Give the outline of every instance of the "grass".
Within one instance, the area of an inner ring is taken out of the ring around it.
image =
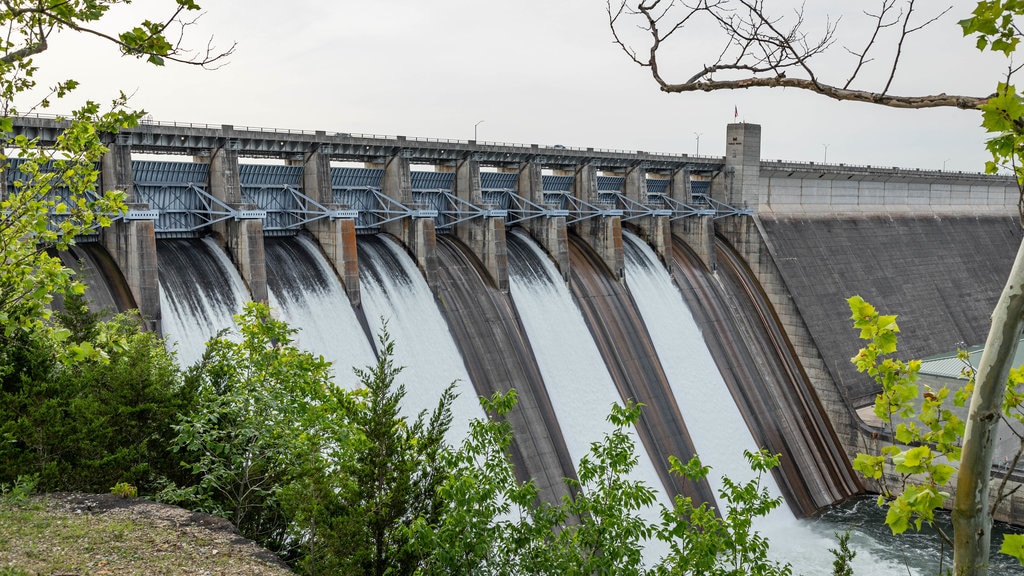
[[[240,543],[236,535],[179,522],[172,516],[157,518],[140,517],[129,507],[102,513],[66,509],[44,496],[21,501],[0,498],[0,576],[20,576],[47,574],[55,576],[92,575],[158,575],[199,574],[222,575],[248,574],[266,576],[291,574],[287,570],[255,556],[256,548],[251,544]]]

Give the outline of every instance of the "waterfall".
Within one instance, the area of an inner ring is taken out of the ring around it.
[[[703,339],[700,330],[672,280],[650,247],[631,233],[623,232],[626,263],[626,282],[654,342],[702,462],[713,469],[709,479],[717,496],[722,487],[721,476],[725,475],[738,482],[744,482],[754,477],[743,454],[744,450],[755,451],[759,448],[753,438]],[[770,475],[768,481],[773,496],[780,496],[780,490]]]
[[[711,468],[709,480],[718,495],[724,476],[738,482],[745,482],[755,477],[743,455],[743,450],[754,451],[759,448],[717,367],[690,309],[651,247],[631,233],[623,232],[626,261],[626,281],[657,349],[702,462]],[[770,538],[772,558],[791,563],[795,574],[829,574],[833,557],[827,549],[836,547],[831,530],[842,531],[847,527],[799,521],[785,505],[755,523],[754,528]],[[894,560],[881,559],[878,554],[883,545],[870,536],[860,533],[852,536],[852,542],[859,552],[853,563],[856,573],[894,576],[907,574],[906,568]],[[768,474],[763,480],[771,495],[776,498],[782,494],[773,476]]]
[[[293,238],[266,238],[265,245],[269,302],[273,311],[299,332],[295,335],[296,343],[300,348],[322,356],[332,363],[336,382],[348,384],[353,383],[352,368],[365,366],[375,361],[374,350],[338,278],[313,241],[303,235]]]
[[[337,384],[350,388],[356,385],[349,368],[374,362],[373,338],[385,320],[396,345],[395,364],[407,367],[396,380],[408,389],[402,412],[410,417],[435,407],[441,392],[452,380],[459,380],[450,443],[461,441],[470,419],[483,416],[476,396],[514,387],[520,392],[522,414],[510,416],[515,432],[513,459],[545,490],[547,499],[557,499],[559,478],[573,475],[572,464],[613,427],[605,419],[611,404],[635,394],[662,413],[652,426],[661,449],[674,449],[673,410],[685,424],[694,449],[711,469],[710,485],[717,494],[723,474],[739,482],[752,476],[741,451],[756,449],[763,435],[787,452],[786,473],[766,479],[772,493],[813,502],[818,485],[828,484],[830,463],[817,462],[812,482],[803,463],[815,458],[825,433],[801,411],[814,406],[791,399],[778,373],[786,369],[765,365],[762,359],[777,353],[758,340],[751,318],[732,318],[745,312],[733,278],[726,281],[676,259],[675,274],[688,276],[685,290],[679,290],[650,247],[631,234],[624,234],[627,293],[611,278],[589,278],[602,272],[574,261],[573,290],[566,286],[552,262],[524,232],[509,233],[510,296],[503,294],[481,278],[479,268],[454,239],[439,238],[438,253],[443,266],[435,293],[404,249],[388,236],[358,238],[362,309],[353,310],[336,275],[308,237],[266,239],[269,296],[276,313],[298,331],[297,344],[333,361]],[[159,240],[161,302],[164,332],[177,349],[182,366],[196,361],[209,337],[233,325],[233,317],[249,297],[241,279],[219,246],[207,240]],[[771,539],[773,557],[794,564],[794,574],[825,574],[831,571],[833,532],[851,529],[848,519],[799,520],[784,506],[754,526]],[[907,575],[898,557],[884,555],[891,542],[852,526],[857,574]],[[658,490],[661,504],[670,505],[666,486],[641,432],[633,431],[640,461],[632,477]],[[648,543],[644,557],[651,563],[668,551],[659,543]],[[638,366],[621,367],[618,383],[608,364],[632,362],[649,350]],[[660,521],[657,505],[641,512],[648,522]],[[795,435],[790,420],[807,427]],[[598,318],[617,313],[629,318]]]
[[[439,310],[433,294],[416,265],[400,245],[387,236],[360,238],[358,243],[361,298],[365,316],[374,334],[378,332],[383,321],[395,342],[395,364],[406,367],[395,382],[406,385],[406,395],[402,413],[412,418],[422,411],[434,409],[443,390],[455,380],[458,396],[452,407],[454,418],[447,440],[455,444],[468,434],[470,420],[485,417],[459,351]]]
[[[515,432],[510,448],[510,455],[519,480],[534,482],[542,500],[555,505],[571,494],[563,479],[576,477],[575,465],[570,457],[533,352],[509,294],[499,290],[487,280],[463,245],[452,237],[437,238],[438,270],[437,300],[459,348],[477,394],[488,398],[499,392],[517,391],[518,403],[506,417]]]
[[[598,441],[615,428],[605,419],[612,405],[623,401],[592,338],[582,314],[561,276],[547,257],[530,239],[521,233],[508,236],[510,291],[534,351],[571,458],[577,463],[588,451],[591,443]],[[647,454],[634,431],[632,435],[638,449],[638,464],[629,479],[642,482],[658,491],[660,504],[671,505],[653,461]],[[656,523],[660,521],[660,509],[655,505],[640,512],[647,522]],[[645,556],[653,560],[668,551],[659,542],[650,544]]]
[[[207,340],[222,330],[235,327],[233,316],[240,312],[245,302],[250,300],[245,284],[229,259],[211,238],[197,240],[162,240],[158,242],[160,297],[163,333],[169,346],[174,346],[180,366],[186,367],[196,362],[203,354]]]

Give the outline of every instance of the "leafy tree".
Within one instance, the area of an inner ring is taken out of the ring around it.
[[[778,457],[763,452],[746,453],[756,477],[743,484],[724,478],[720,496],[726,512],[721,517],[705,502],[696,507],[690,498],[677,495],[671,508],[661,504],[661,523],[651,523],[639,511],[656,505],[656,493],[651,487],[628,477],[638,462],[637,447],[629,433],[639,417],[641,405],[628,403],[624,406],[614,405],[607,419],[616,427],[592,446],[578,465],[578,479],[565,479],[574,490],[558,505],[536,503],[536,488],[530,483],[520,485],[507,473],[494,476],[506,478],[497,489],[490,480],[476,480],[482,473],[460,481],[465,485],[484,490],[462,492],[469,502],[455,500],[448,503],[465,512],[444,519],[463,528],[462,535],[479,535],[490,544],[490,555],[475,549],[473,540],[448,539],[446,558],[461,559],[483,558],[475,569],[470,562],[450,571],[451,563],[440,573],[561,575],[568,574],[747,575],[788,576],[791,567],[768,560],[768,541],[753,529],[753,521],[781,505],[781,497],[772,497],[762,484],[763,476],[778,464]],[[695,458],[685,465],[673,457],[670,461],[671,471],[695,480],[703,479],[710,471]],[[669,554],[650,569],[644,567],[643,549],[655,539],[669,544]],[[488,522],[477,513],[481,510],[498,511],[505,520]],[[484,470],[507,470],[503,464],[490,461]]]
[[[14,370],[11,347],[27,345],[21,333],[29,333],[29,338],[64,342],[68,336],[66,329],[55,327],[50,321],[50,303],[55,295],[81,293],[84,287],[49,249],[65,249],[76,236],[107,224],[125,209],[123,191],[97,192],[97,163],[105,151],[100,134],[117,132],[121,128],[135,125],[144,113],[126,110],[126,99],[122,93],[107,112],[91,101],[69,115],[67,126],[54,145],[44,149],[13,130],[12,117],[49,107],[77,87],[76,80],[61,81],[41,97],[35,96],[37,67],[33,58],[48,49],[51,36],[61,32],[74,32],[105,38],[125,54],[159,65],[168,60],[204,66],[215,65],[234,48],[219,53],[213,48],[201,53],[190,53],[181,46],[184,29],[191,21],[185,15],[200,8],[193,0],[174,0],[168,16],[160,20],[146,20],[122,34],[105,33],[98,25],[111,7],[127,3],[131,0],[84,0],[72,2],[45,2],[37,0],[9,0],[0,8],[0,26],[6,31],[0,39],[0,136],[5,150],[15,149],[14,156],[20,161],[14,185],[0,197],[0,327],[0,372]],[[99,358],[99,351],[84,351],[72,345],[53,348],[60,359],[89,352]],[[7,155],[0,152],[0,162],[7,163]]]
[[[145,494],[154,492],[158,483],[179,471],[167,448],[175,415],[188,407],[192,396],[181,386],[178,369],[160,337],[143,331],[137,314],[122,314],[107,322],[100,322],[97,314],[89,311],[79,296],[65,298],[65,310],[58,313],[59,327],[67,331],[80,350],[107,349],[102,359],[85,356],[70,364],[54,362],[56,343],[36,340],[21,332],[22,345],[11,347],[18,370],[0,378],[0,433],[8,440],[0,445],[0,459],[6,463],[0,473],[0,481],[9,482],[21,475],[36,474],[41,489],[105,492],[118,481],[140,487]]]
[[[1020,67],[1011,60],[1024,33],[1019,21],[1024,14],[1024,4],[1016,0],[979,0],[970,16],[958,22],[965,36],[974,36],[978,50],[1002,53],[1009,59],[1006,75],[990,95],[966,96],[945,93],[904,96],[889,93],[901,63],[902,51],[914,34],[952,9],[928,7],[923,14],[915,0],[880,0],[874,12],[863,11],[873,24],[859,48],[846,48],[852,57],[847,71],[832,64],[819,66],[820,56],[836,44],[836,31],[840,20],[830,20],[818,31],[809,31],[802,7],[787,15],[776,14],[765,0],[729,0],[689,3],[654,0],[608,0],[607,11],[614,40],[635,63],[650,70],[660,89],[667,92],[709,91],[761,87],[789,87],[807,90],[833,99],[858,101],[899,108],[953,107],[982,111],[982,125],[991,136],[986,145],[992,156],[985,169],[993,173],[1003,167],[1015,173],[1021,193],[1019,211],[1024,222],[1024,105],[1011,80]],[[992,324],[977,371],[966,424],[953,507],[954,545],[954,570],[957,575],[983,574],[987,571],[992,520],[989,489],[996,424],[1019,336],[1024,328],[1024,246],[1023,242],[992,316]],[[691,32],[703,32],[716,28],[722,35],[715,41],[702,37],[701,45],[717,46],[708,59],[698,58],[691,74],[678,83],[665,78],[667,68],[658,59],[671,44]],[[861,85],[866,64],[878,58],[879,47],[887,35],[895,48],[885,59],[890,63],[881,83],[873,88]],[[623,25],[628,21],[638,21],[643,48],[636,49]]]
[[[961,459],[966,425],[950,405],[963,408],[976,385],[973,369],[965,365],[966,385],[952,393],[946,385],[939,389],[923,387],[917,382],[921,361],[904,361],[895,357],[899,328],[894,315],[883,315],[859,296],[848,298],[854,327],[860,330],[860,337],[868,342],[851,360],[860,372],[866,373],[877,381],[882,390],[875,399],[874,412],[885,424],[895,443],[881,447],[880,454],[857,454],[853,467],[866,476],[880,482],[884,490],[879,497],[879,505],[888,507],[886,522],[896,535],[912,527],[918,530],[926,523],[934,528],[947,544],[954,545],[954,541],[934,520],[934,512],[950,497],[951,481]],[[1010,371],[1000,409],[1001,417],[1024,423],[1024,368]],[[1006,535],[1000,550],[1024,562],[1024,535]],[[1013,460],[1015,465],[1024,451],[1024,437]],[[1005,476],[997,492],[1005,494]],[[960,357],[967,363],[967,353],[961,350]]]
[[[856,551],[851,550],[849,546],[850,533],[846,532],[842,534],[834,533],[839,543],[839,549],[829,549],[835,558],[833,562],[833,576],[853,576],[853,570],[851,564],[852,560],[856,557]]]
[[[417,518],[410,526],[410,545],[420,557],[418,572],[424,574],[470,575],[494,575],[521,574],[519,558],[523,551],[513,538],[514,531],[538,502],[538,492],[533,482],[519,483],[508,454],[512,438],[511,426],[504,418],[518,402],[515,389],[506,394],[496,393],[489,399],[481,397],[481,403],[489,418],[472,420],[468,434],[459,447],[444,451],[442,467],[448,473],[436,492],[442,508],[440,521],[433,525],[424,518]]]
[[[240,342],[223,335],[211,339],[201,360],[188,370],[186,379],[197,392],[196,406],[174,426],[176,435],[171,444],[196,482],[186,486],[169,486],[159,495],[162,499],[182,503],[229,519],[243,535],[280,552],[288,541],[289,521],[282,507],[281,494],[292,483],[301,481],[298,474],[327,474],[328,460],[335,465],[343,459],[337,454],[341,408],[345,393],[333,386],[330,364],[322,358],[300,350],[293,344],[294,329],[271,317],[268,306],[249,302],[237,319]]]
[[[431,414],[421,413],[411,422],[401,414],[401,402],[405,395],[405,387],[394,383],[403,368],[393,365],[394,344],[385,325],[378,336],[379,354],[375,365],[355,370],[362,387],[348,398],[345,414],[349,428],[350,457],[337,463],[337,474],[343,478],[329,525],[323,529],[326,553],[337,559],[341,572],[381,576],[385,574],[413,574],[427,552],[412,545],[411,527],[415,523],[433,525],[438,523],[446,507],[438,493],[448,477],[445,437],[452,420],[451,405],[455,395],[451,386],[443,392]]]
[[[773,497],[762,483],[763,477],[779,464],[779,456],[762,451],[755,452],[745,451],[744,454],[756,475],[746,483],[738,483],[725,476],[719,495],[726,511],[720,518],[705,502],[695,507],[689,497],[676,496],[673,509],[662,508],[663,521],[658,533],[659,538],[671,544],[671,553],[656,569],[656,574],[726,576],[754,574],[765,576],[789,576],[792,571],[789,565],[768,559],[769,541],[752,527],[757,518],[764,517],[782,504],[782,497]],[[694,480],[702,480],[710,471],[695,457],[685,465],[675,457],[670,459],[672,472]]]
[[[556,517],[564,521],[578,517],[579,523],[570,523],[553,536],[552,543],[562,564],[556,571],[563,574],[640,574],[642,570],[642,543],[652,536],[652,529],[639,513],[642,509],[655,506],[656,490],[640,481],[632,480],[627,477],[639,462],[635,443],[628,432],[639,419],[641,405],[628,402],[625,406],[613,405],[607,419],[616,427],[600,442],[592,443],[589,453],[582,458],[577,467],[578,479],[566,479],[574,496],[566,500]]]

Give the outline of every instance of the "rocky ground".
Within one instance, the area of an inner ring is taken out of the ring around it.
[[[233,526],[224,519],[138,498],[125,498],[110,494],[52,493],[33,497],[21,503],[0,502],[0,576],[15,576],[43,574],[55,576],[102,575],[223,575],[280,576],[292,574],[274,555],[239,535]]]

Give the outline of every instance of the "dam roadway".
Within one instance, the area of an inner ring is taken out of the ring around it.
[[[984,342],[990,314],[1021,241],[1015,182],[1004,176],[767,161],[760,158],[760,126],[729,124],[725,156],[711,157],[361,135],[170,124],[145,124],[107,137],[111,149],[102,164],[102,187],[128,190],[132,212],[95,238],[107,256],[92,256],[96,262],[113,261],[124,279],[106,290],[124,306],[139,307],[156,330],[161,326],[157,244],[165,239],[213,238],[230,258],[254,300],[267,300],[263,237],[302,234],[315,239],[354,307],[360,305],[358,236],[387,233],[403,244],[444,306],[462,289],[451,263],[480,276],[486,298],[467,293],[459,298],[493,303],[493,311],[508,308],[508,229],[520,228],[542,247],[581,303],[616,292],[605,282],[623,278],[623,227],[652,246],[685,297],[757,442],[783,454],[789,464],[779,483],[794,511],[804,515],[865,488],[848,466],[871,432],[855,413],[873,400],[875,384],[854,371],[848,360],[860,346],[849,321],[845,298],[858,293],[884,313],[900,314],[902,358],[925,357]],[[527,410],[511,419],[521,429],[528,426],[539,456],[534,465],[559,478],[572,468],[526,346],[516,343],[517,367],[477,391],[483,393],[530,381],[523,398]],[[685,428],[674,406],[653,410],[642,435],[651,454],[683,451]],[[464,359],[494,352],[477,341],[483,333],[510,334],[508,347],[521,340],[513,306],[482,325],[461,324]],[[642,341],[633,353],[615,343],[642,328],[610,328],[602,308],[620,307],[596,301],[586,316],[605,356],[645,356]],[[620,389],[658,389],[664,379],[658,367],[629,360],[614,377]],[[60,131],[60,123],[48,118],[22,118],[15,128],[46,143]],[[1021,517],[1024,506],[1018,498],[1000,508],[1001,518]],[[495,361],[467,362],[471,373],[484,373]],[[168,155],[168,161],[132,159],[138,153]],[[109,264],[95,264],[100,275],[111,276]],[[8,170],[7,185],[17,178],[17,170]]]

